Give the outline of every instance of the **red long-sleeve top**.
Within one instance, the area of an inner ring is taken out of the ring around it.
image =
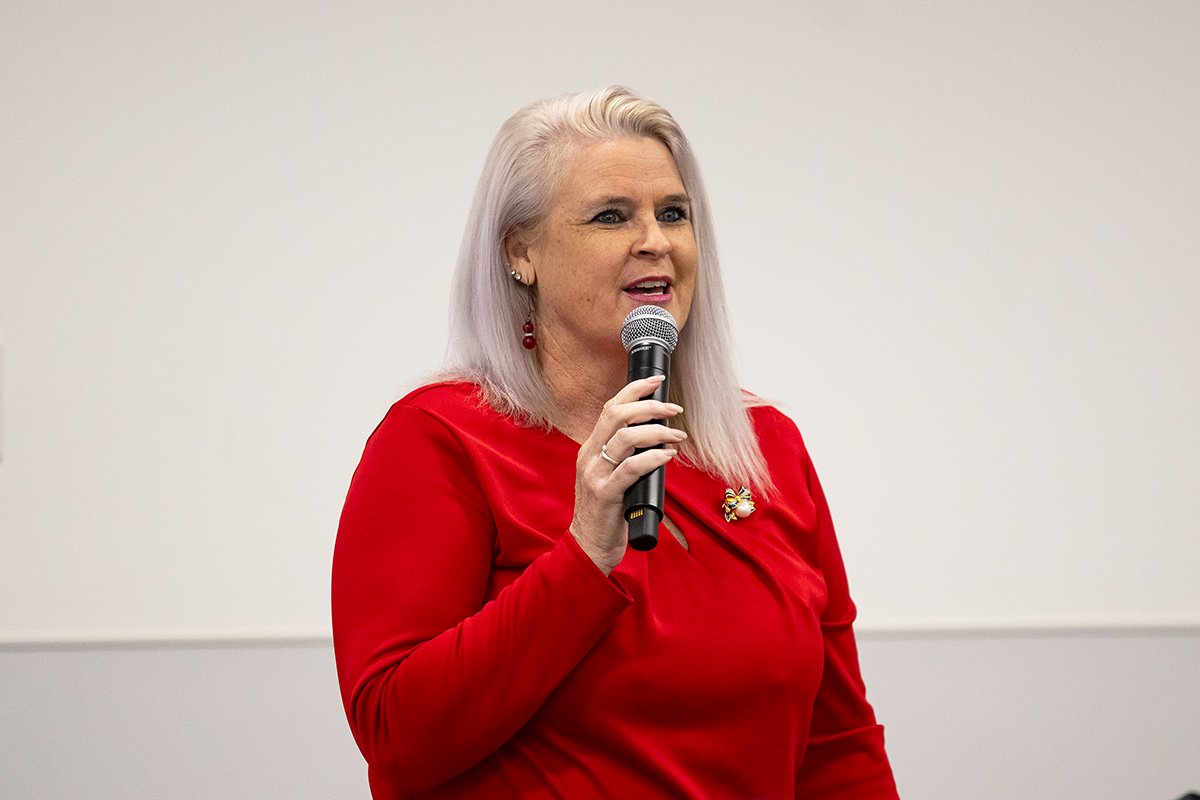
[[[777,490],[746,519],[725,521],[725,483],[678,460],[667,467],[666,513],[686,538],[687,549],[667,533],[652,552],[630,551],[608,578],[592,563],[569,532],[578,445],[560,432],[525,427],[487,407],[471,384],[443,383],[420,388],[395,404],[370,438],[350,487],[340,524],[333,565],[333,631],[341,691],[351,728],[367,763],[374,798],[675,798],[895,798],[896,793],[879,726],[865,697],[852,630],[855,611],[824,497],[800,436],[792,421],[773,408],[754,408],[751,416]]]

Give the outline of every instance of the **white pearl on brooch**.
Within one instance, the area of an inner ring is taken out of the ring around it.
[[[721,509],[727,522],[733,522],[747,517],[755,511],[755,503],[749,491],[745,486],[741,486],[736,492],[731,488],[725,490],[725,499]]]

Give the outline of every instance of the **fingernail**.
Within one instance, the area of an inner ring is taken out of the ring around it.
[[[684,431],[675,429],[673,432],[679,440],[686,439],[689,435]]]
[[[677,413],[682,413],[684,409],[682,406],[672,403],[666,403],[667,407],[671,409]]]

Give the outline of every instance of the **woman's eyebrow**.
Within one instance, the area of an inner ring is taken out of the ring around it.
[[[634,201],[631,198],[622,196],[611,196],[598,199],[586,201],[585,205],[589,207],[598,206],[624,206],[633,205]]]
[[[621,196],[610,196],[595,200],[588,201],[584,204],[589,207],[606,205],[617,206],[625,206],[634,205],[635,201],[629,197]],[[686,194],[672,194],[662,198],[657,202],[661,204],[665,203],[690,204],[690,197]]]

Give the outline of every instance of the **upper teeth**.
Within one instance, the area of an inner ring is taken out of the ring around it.
[[[646,281],[635,284],[633,288],[664,288],[668,285],[666,281],[660,281]]]

